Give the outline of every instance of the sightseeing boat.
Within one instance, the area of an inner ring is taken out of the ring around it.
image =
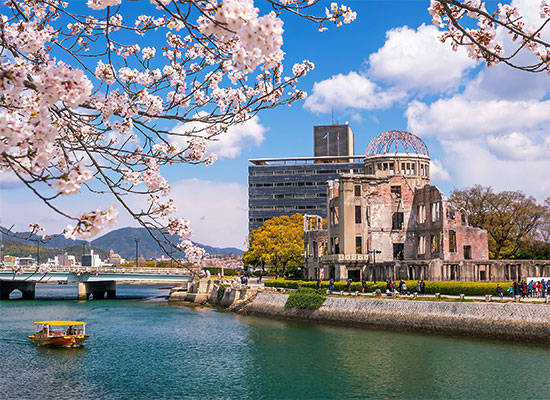
[[[85,331],[85,322],[79,321],[40,321],[35,323],[34,321],[35,333],[29,337],[33,343],[39,346],[64,347],[76,347],[78,346],[89,337]]]

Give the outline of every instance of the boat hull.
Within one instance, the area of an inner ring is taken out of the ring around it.
[[[38,337],[34,336],[29,336],[32,342],[38,346],[59,347],[77,347],[90,336],[86,335],[80,335],[58,336],[43,338]]]

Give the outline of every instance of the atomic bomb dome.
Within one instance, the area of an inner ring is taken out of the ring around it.
[[[429,167],[430,161],[428,149],[424,142],[418,137],[411,133],[404,131],[392,130],[381,133],[371,140],[366,149],[365,162],[365,174],[378,178],[384,178],[396,175],[401,175],[406,178],[409,183],[412,187],[422,187],[430,182]]]

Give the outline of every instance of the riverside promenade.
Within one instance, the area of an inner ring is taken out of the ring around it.
[[[175,289],[169,300],[185,300],[198,303],[206,302],[224,309],[247,315],[255,315],[273,318],[298,320],[341,325],[360,326],[383,329],[467,336],[509,340],[524,342],[536,342],[550,345],[550,306],[545,299],[530,298],[525,300],[512,301],[508,298],[473,296],[472,297],[424,295],[416,298],[412,295],[399,297],[382,295],[340,292],[334,292],[328,295],[319,309],[305,309],[286,307],[287,300],[292,289],[283,289],[263,288],[258,284],[253,284],[253,288],[240,285],[222,287],[220,281],[210,280],[194,286],[197,292],[185,295]]]
[[[328,296],[323,305],[317,310],[309,310],[285,307],[289,294],[274,292],[259,292],[253,299],[239,309],[240,313],[290,319],[307,320],[335,324],[346,324],[398,330],[473,336],[511,340],[538,342],[550,344],[550,305],[543,303],[531,304],[513,302],[437,301],[431,295],[431,299],[403,300],[395,298],[352,296]]]

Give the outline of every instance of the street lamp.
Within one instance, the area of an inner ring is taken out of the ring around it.
[[[376,254],[381,254],[381,250],[377,250],[373,249],[366,252],[369,254],[373,254],[373,281],[375,285],[376,283],[376,271],[375,267],[376,263]]]
[[[135,260],[136,268],[138,268],[138,244],[140,240],[139,238],[134,238],[136,246],[136,256]]]

